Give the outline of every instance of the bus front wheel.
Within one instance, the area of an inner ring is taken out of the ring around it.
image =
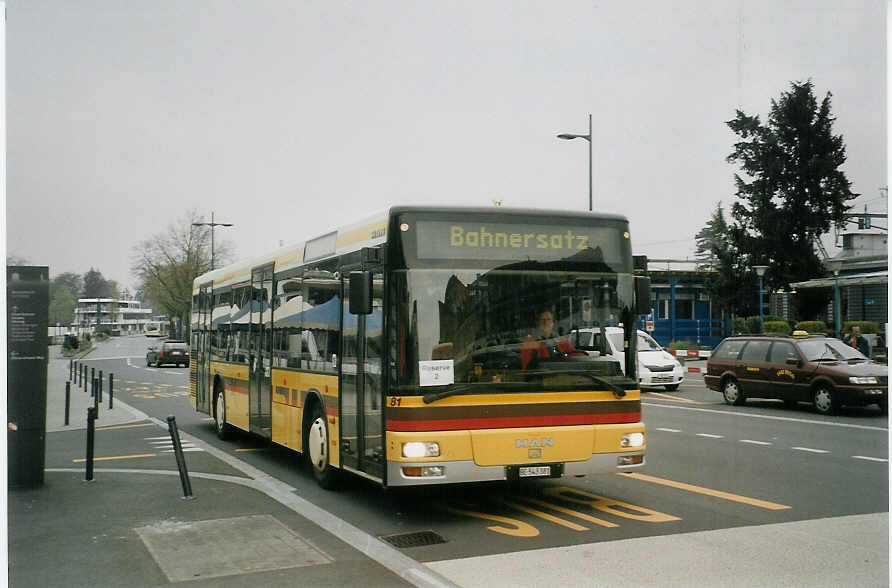
[[[226,421],[225,398],[225,394],[223,390],[218,389],[215,398],[215,408],[214,415],[216,435],[222,440],[226,440],[231,436],[232,428]]]
[[[306,452],[311,465],[314,476],[318,484],[325,489],[331,489],[335,487],[337,473],[330,464],[329,437],[327,423],[322,407],[317,402],[313,409],[310,424],[307,435]]]

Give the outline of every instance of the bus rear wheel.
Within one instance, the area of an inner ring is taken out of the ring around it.
[[[306,453],[312,469],[314,477],[321,488],[331,489],[336,486],[337,473],[330,463],[329,439],[327,423],[321,404],[316,403],[312,411],[305,445]]]

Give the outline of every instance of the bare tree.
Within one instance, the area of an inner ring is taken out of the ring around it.
[[[196,277],[210,270],[211,264],[211,236],[209,227],[194,227],[193,223],[203,222],[203,218],[195,210],[191,210],[160,233],[132,247],[131,271],[141,282],[140,287],[145,297],[151,301],[156,308],[171,318],[178,317],[184,325],[188,325],[192,298],[192,283]],[[225,263],[231,256],[232,247],[227,241],[215,243],[214,256],[219,260],[218,264]]]

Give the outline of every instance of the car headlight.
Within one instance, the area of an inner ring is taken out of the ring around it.
[[[873,376],[863,376],[859,377],[857,376],[853,376],[849,378],[849,382],[853,384],[878,384],[877,378]]]
[[[439,443],[434,442],[408,442],[403,444],[402,449],[402,453],[403,457],[410,458],[439,457],[440,453]]]

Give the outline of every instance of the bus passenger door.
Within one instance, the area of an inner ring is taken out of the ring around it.
[[[197,370],[196,379],[196,410],[209,414],[210,407],[209,400],[209,373],[210,354],[209,350],[210,324],[210,317],[212,301],[212,293],[211,284],[200,287],[198,302],[198,320],[196,330],[192,335],[192,348],[189,353],[194,357]]]
[[[341,427],[341,462],[344,467],[360,472],[379,480],[383,479],[385,459],[383,432],[383,406],[384,400],[382,380],[383,326],[383,274],[376,271],[373,275],[373,299],[371,315],[354,315],[349,312],[349,286],[346,274],[343,279],[344,303],[342,307],[342,334],[340,401]]]
[[[250,431],[268,439],[272,436],[271,421],[271,396],[272,308],[271,303],[273,270],[272,266],[252,270],[252,293],[250,301],[250,321],[249,406],[249,417]]]

